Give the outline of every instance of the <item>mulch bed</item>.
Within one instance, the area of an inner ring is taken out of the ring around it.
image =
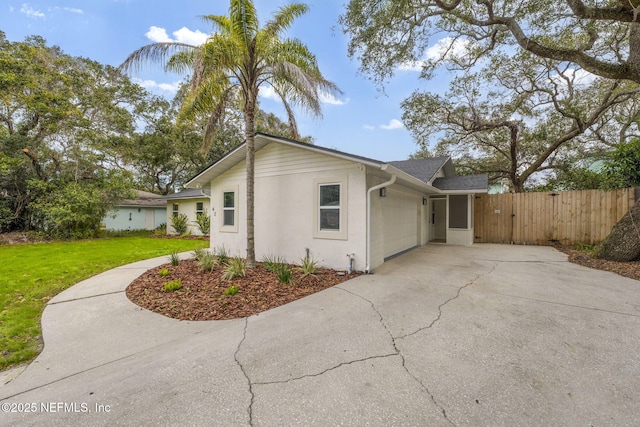
[[[126,292],[127,297],[136,304],[151,311],[170,317],[183,320],[217,320],[247,317],[266,310],[280,306],[330,287],[355,277],[357,273],[350,275],[328,269],[319,269],[316,274],[304,276],[293,265],[293,285],[280,284],[276,275],[268,270],[260,262],[254,269],[246,269],[246,277],[230,280],[222,279],[223,269],[220,265],[213,272],[202,272],[195,260],[183,260],[176,266],[165,264],[147,271],[131,283]],[[164,291],[164,284],[180,279],[183,285],[178,291]],[[224,291],[233,285],[237,286],[238,293],[231,296],[224,295]],[[169,270],[170,274],[163,278],[158,272],[164,269]]]
[[[595,269],[613,272],[625,277],[637,280],[640,280],[640,261],[626,262],[619,262],[593,258],[588,252],[578,250],[574,248],[563,246],[556,246],[556,248],[569,256],[569,261],[583,266]]]

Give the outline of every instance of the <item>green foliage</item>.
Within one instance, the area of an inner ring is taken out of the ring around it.
[[[209,243],[190,240],[158,239],[135,235],[117,238],[98,239],[13,245],[0,245],[0,275],[4,280],[0,292],[0,369],[27,362],[39,354],[41,330],[40,317],[46,304],[51,298],[70,286],[109,269],[133,262],[166,255],[172,252],[182,252],[205,246]]]
[[[293,271],[291,267],[285,263],[277,264],[274,271],[278,278],[280,284],[288,284],[286,285],[292,284],[292,279]]]
[[[167,233],[167,227],[166,223],[163,223],[154,229],[154,235],[161,236],[166,235]]]
[[[159,276],[164,277],[169,276],[171,273],[169,269],[165,268],[162,269],[158,271]]]
[[[172,266],[178,266],[180,262],[180,260],[179,256],[177,252],[173,252],[175,253],[170,254],[169,258]]]
[[[227,262],[229,257],[228,250],[226,249],[224,245],[219,245],[221,246],[218,246],[214,249],[214,253],[217,257],[220,264],[227,264]]]
[[[596,254],[597,246],[598,245],[591,245],[580,242],[576,244],[576,249],[580,251],[588,253],[590,256],[594,256]]]
[[[629,187],[640,186],[640,138],[636,138],[628,142],[619,143],[611,155],[611,158],[606,163],[604,170],[604,175],[607,176],[608,182],[610,188],[625,188]]]
[[[182,235],[186,233],[188,229],[188,217],[184,214],[178,214],[178,215],[170,217],[171,224],[173,228],[177,234]]]
[[[299,268],[303,275],[304,276],[312,275],[317,273],[318,269],[318,262],[312,258],[304,257],[301,260],[301,264]]]
[[[167,292],[173,292],[178,290],[182,288],[182,281],[179,279],[172,281],[165,284],[164,285],[164,290]]]
[[[236,285],[232,285],[224,290],[224,295],[227,296],[232,296],[237,294],[239,290],[239,289]]]
[[[215,255],[208,251],[207,251],[199,255],[197,262],[198,265],[202,271],[213,271],[219,263],[218,259]]]
[[[127,184],[115,176],[113,180],[107,179],[95,183],[71,182],[64,184],[45,183],[39,180],[31,180],[28,185],[32,192],[34,199],[30,204],[31,222],[36,228],[49,237],[63,239],[74,239],[96,237],[100,228],[100,224],[110,207],[121,195],[128,195]]]
[[[223,270],[222,278],[226,280],[232,280],[237,278],[244,277],[246,273],[246,265],[244,259],[237,257],[232,258],[228,259],[227,263]]]
[[[192,253],[194,259],[199,260],[206,256],[210,254],[210,252],[208,248],[196,248]]]
[[[209,235],[211,222],[210,216],[202,213],[198,213],[196,216],[196,222],[201,233],[205,235]]]
[[[264,256],[262,261],[264,266],[267,270],[275,273],[280,267],[280,265],[287,263],[285,262],[287,261],[283,258],[275,255],[268,255]]]

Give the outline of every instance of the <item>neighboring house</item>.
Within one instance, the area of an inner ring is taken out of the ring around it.
[[[106,216],[103,221],[103,227],[108,230],[118,231],[129,230],[153,230],[162,224],[166,222],[166,203],[161,196],[153,193],[138,190],[136,199],[125,199],[118,203],[114,207]]]
[[[181,214],[185,214],[189,220],[188,231],[194,235],[200,235],[204,234],[200,230],[196,221],[197,214],[201,214],[210,215],[210,207],[209,190],[204,190],[205,195],[200,189],[187,189],[178,193],[170,194],[163,197],[166,204],[166,216],[165,220],[167,224],[167,234],[177,234],[172,226],[171,217]]]
[[[390,257],[432,241],[450,244],[470,245],[474,242],[473,223],[473,208],[474,194],[487,192],[487,175],[456,176],[453,163],[449,157],[442,157],[392,162],[383,162],[322,147],[258,133],[255,140],[255,248],[258,261],[266,256],[279,256],[290,262],[298,262],[308,253],[322,265],[344,270],[352,263],[354,270],[369,271],[379,266]],[[188,182],[186,187],[211,189],[212,214],[211,237],[212,247],[224,246],[233,255],[246,256],[246,195],[245,144],[242,144]]]

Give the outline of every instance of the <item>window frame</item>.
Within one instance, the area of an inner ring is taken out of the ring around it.
[[[347,240],[348,235],[347,230],[347,204],[348,200],[347,193],[347,177],[319,179],[314,179],[314,191],[313,238],[324,239]],[[337,206],[331,205],[321,205],[321,187],[336,185],[339,187],[339,198]],[[322,210],[338,210],[338,229],[325,229],[321,228]]]
[[[220,232],[238,232],[238,225],[239,195],[238,186],[233,187],[226,187],[221,189],[220,196]],[[231,193],[234,195],[233,198],[234,203],[233,207],[225,207],[225,194]],[[233,212],[233,225],[225,224],[225,212]]]
[[[172,206],[172,216],[175,217],[179,216],[179,203],[173,203]]]
[[[196,202],[196,206],[195,210],[196,216],[200,214],[204,214],[205,213],[204,206],[204,202]]]

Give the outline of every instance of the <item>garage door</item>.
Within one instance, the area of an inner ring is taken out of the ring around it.
[[[418,197],[390,189],[388,189],[386,197],[382,199],[383,213],[384,258],[386,258],[393,255],[416,246],[418,243]]]

